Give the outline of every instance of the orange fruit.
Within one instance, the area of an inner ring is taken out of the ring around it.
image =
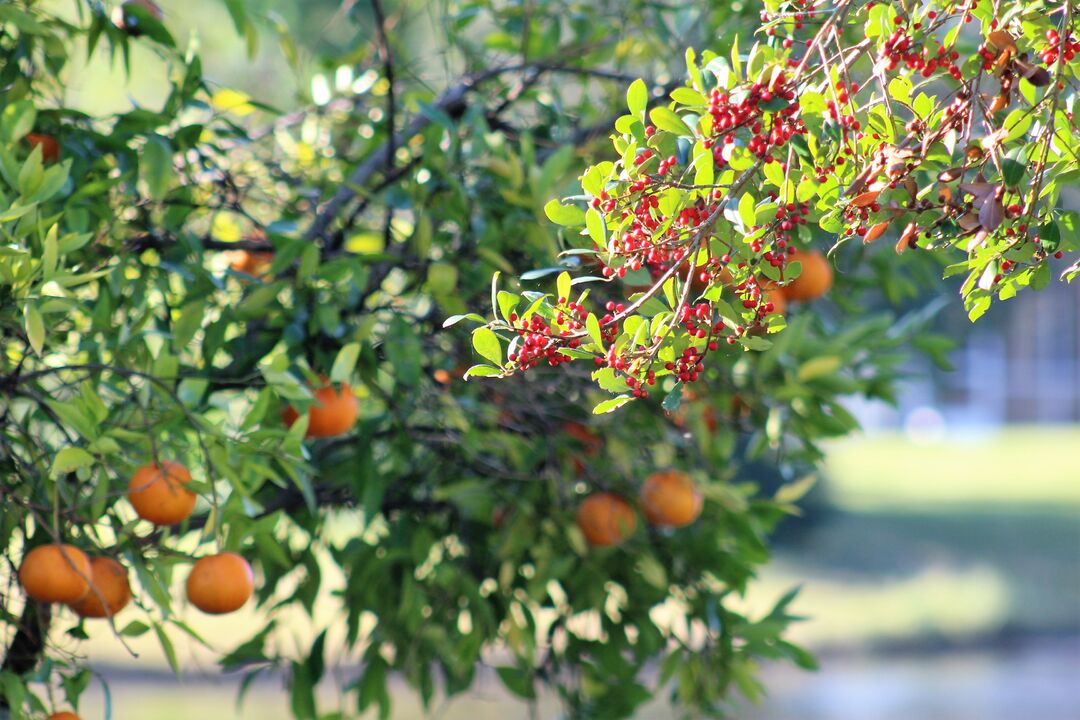
[[[63,711],[51,714],[48,720],[81,720],[79,716],[73,712],[69,711]]]
[[[19,571],[19,582],[29,597],[42,602],[51,603],[68,603],[77,601],[83,598],[89,590],[89,582],[92,575],[90,560],[82,551],[71,545],[46,544],[32,549],[25,557]]]
[[[197,608],[208,614],[223,614],[232,612],[242,607],[252,595],[254,588],[254,576],[252,568],[245,558],[235,553],[226,552],[203,557],[195,563],[187,580],[186,587],[188,600]]]
[[[694,522],[701,512],[703,499],[694,482],[686,473],[675,470],[655,472],[648,477],[641,490],[640,502],[643,513],[651,524],[663,527],[682,528]]]
[[[230,252],[231,261],[230,266],[232,270],[256,277],[260,277],[266,273],[273,261],[273,253],[266,251],[235,250]]]
[[[592,546],[610,546],[619,544],[636,530],[636,516],[630,504],[624,499],[612,493],[600,492],[588,496],[578,508],[576,523]]]
[[[142,36],[142,29],[138,26],[139,18],[132,12],[132,8],[140,8],[147,14],[159,22],[163,21],[164,13],[160,6],[152,0],[127,0],[113,10],[112,17],[113,24],[133,37]]]
[[[307,438],[326,438],[341,435],[347,432],[354,426],[358,416],[359,407],[357,398],[348,384],[342,383],[340,389],[336,389],[323,377],[324,386],[314,390],[315,403],[309,409],[309,422],[306,433]],[[299,412],[290,405],[283,412],[282,416],[286,425],[291,427],[300,416]]]
[[[764,290],[764,299],[766,303],[773,303],[773,314],[777,314],[782,315],[786,314],[787,308],[787,300],[783,289],[777,288]]]
[[[80,600],[70,605],[71,609],[80,616],[86,618],[101,618],[113,616],[128,604],[131,598],[131,591],[127,570],[118,562],[108,557],[96,557],[91,559],[91,586],[89,592]]]
[[[128,499],[140,517],[160,526],[173,525],[181,522],[191,515],[197,498],[195,493],[184,486],[192,480],[189,471],[182,464],[170,461],[163,461],[158,465],[151,463],[139,467],[130,479],[128,487]]]
[[[788,285],[783,288],[785,299],[789,301],[809,301],[820,297],[826,293],[832,285],[833,277],[832,267],[827,258],[821,253],[817,251],[800,251],[790,258],[800,263],[802,267],[800,275]]]
[[[52,163],[58,161],[60,157],[60,149],[58,141],[54,136],[46,134],[30,133],[25,136],[25,140],[29,143],[32,149],[41,145],[42,155],[42,161],[45,163]]]

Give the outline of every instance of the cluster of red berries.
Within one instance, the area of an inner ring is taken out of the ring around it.
[[[693,347],[688,347],[683,352],[681,356],[677,358],[675,362],[669,362],[665,364],[665,368],[673,373],[681,382],[694,382],[704,370],[704,353]]]
[[[795,253],[795,248],[788,245],[794,240],[794,234],[798,225],[807,225],[809,221],[805,218],[810,214],[810,205],[806,203],[788,203],[779,205],[776,211],[774,221],[769,224],[768,229],[771,234],[771,244],[763,244],[764,237],[754,239],[750,245],[750,250],[756,254],[761,254],[763,250],[762,259],[774,267],[782,268],[786,261],[786,255]],[[774,190],[766,195],[774,202],[778,200],[778,195]],[[760,230],[761,226],[754,225],[751,229],[755,234]]]
[[[1070,33],[1063,40],[1055,29],[1046,30],[1047,47],[1040,54],[1043,61],[1048,66],[1056,63],[1060,54],[1064,55],[1064,62],[1071,62],[1080,52],[1080,41]]]
[[[904,29],[896,29],[887,40],[881,54],[882,59],[887,61],[887,70],[895,70],[900,64],[928,79],[938,71],[946,72],[958,81],[962,79],[962,73],[957,63],[961,54],[955,50],[949,50],[944,46],[938,46],[935,52],[929,47],[919,48],[910,34]]]
[[[650,370],[645,375],[644,380],[640,380],[632,375],[627,375],[626,380],[627,386],[631,388],[633,396],[642,399],[649,397],[648,387],[655,384],[656,380],[654,371]]]
[[[517,363],[520,370],[524,371],[536,366],[543,360],[553,367],[563,363],[570,362],[572,358],[559,352],[560,348],[567,347],[575,348],[580,346],[581,342],[578,338],[562,339],[570,333],[570,329],[564,329],[555,334],[549,324],[538,314],[533,314],[529,320],[520,319],[520,327],[517,331],[521,339],[516,351],[509,353],[508,360]],[[582,305],[569,302],[568,306],[577,318],[569,324],[571,328],[580,328],[587,313]],[[519,321],[515,313],[510,315],[511,324]],[[564,312],[559,315],[565,320]]]
[[[699,303],[693,307],[688,304],[683,306],[680,321],[686,328],[690,337],[702,339],[710,337],[710,324],[713,318],[713,311],[710,303]],[[721,322],[711,329],[711,334],[719,334],[723,328],[723,323]],[[713,347],[709,349],[717,349]]]
[[[797,117],[800,109],[795,90],[787,82],[783,74],[779,74],[768,86],[758,83],[752,84],[745,96],[739,101],[736,96],[714,89],[710,95],[708,111],[712,119],[712,135],[704,141],[705,148],[712,148],[716,167],[725,167],[736,142],[736,132],[742,128],[749,128],[751,136],[747,144],[748,150],[769,162],[773,159],[768,154],[770,149],[783,147],[794,134],[806,134],[807,130],[801,118]],[[784,100],[787,105],[771,114],[771,126],[765,129],[764,122],[766,111],[761,105],[771,103],[776,99]]]

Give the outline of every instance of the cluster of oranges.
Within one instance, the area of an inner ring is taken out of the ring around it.
[[[73,544],[51,543],[34,547],[25,556],[19,570],[19,582],[27,596],[38,602],[65,604],[81,618],[111,618],[129,604],[132,594],[127,568],[111,557],[91,557]],[[188,486],[192,479],[189,470],[179,462],[161,460],[138,467],[128,482],[127,498],[137,515],[159,527],[176,526],[191,517],[198,496]],[[229,551],[201,557],[193,566],[186,582],[186,595],[191,604],[207,614],[226,614],[240,609],[253,594],[255,577],[251,566],[241,555]],[[358,415],[357,399],[348,384],[336,389],[323,378],[324,385],[314,391],[316,403],[309,409],[308,438],[321,438],[343,434],[353,427]],[[282,418],[289,427],[301,416],[295,408],[287,407]],[[53,714],[49,720],[79,720],[73,712],[66,711]]]
[[[66,604],[81,617],[94,618],[111,617],[128,604],[132,596],[126,569],[116,560],[106,557],[89,558],[83,551],[72,545],[55,543],[35,547],[25,557],[19,571],[20,583],[28,596],[41,602]],[[174,526],[186,520],[193,512],[198,497],[188,486],[192,479],[189,469],[176,461],[162,460],[140,466],[130,479],[126,496],[137,515],[159,527]],[[194,565],[187,581],[188,600],[199,609],[212,614],[223,614],[239,609],[250,597],[254,588],[254,576],[250,566],[242,556],[227,552],[201,558]],[[358,402],[350,387],[344,383],[338,389],[326,384],[313,392],[317,403],[310,408],[307,438],[323,438],[343,434],[353,427],[358,415]],[[295,408],[287,407],[283,414],[284,422],[290,426],[301,416]]]
[[[85,618],[111,618],[130,602],[132,595],[127,570],[117,560],[107,557],[89,557],[74,545],[53,543],[36,547],[26,554],[19,571],[19,582],[28,596],[40,602],[66,604],[79,616]],[[167,460],[141,466],[133,473],[128,486],[128,499],[137,514],[159,527],[175,525],[189,518],[195,506],[196,494],[186,486],[192,480],[189,471],[182,464]],[[201,558],[194,565],[187,581],[187,597],[194,606],[207,613],[220,614],[235,611],[244,605],[254,591],[254,576],[250,565],[241,556],[226,552]]]
[[[655,472],[646,479],[639,496],[639,505],[648,522],[656,527],[667,528],[681,528],[692,524],[700,514],[703,506],[703,497],[693,480],[686,473],[676,470]],[[618,545],[636,531],[637,517],[632,504],[621,496],[608,492],[598,492],[588,496],[579,506],[575,521],[590,545],[604,547]]]

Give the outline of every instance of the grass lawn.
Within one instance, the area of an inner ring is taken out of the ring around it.
[[[830,501],[839,508],[869,512],[884,510],[929,513],[975,510],[1015,510],[1021,507],[1067,513],[1080,520],[1080,460],[1076,452],[1080,447],[1080,426],[1025,427],[1019,426],[992,432],[969,434],[952,433],[939,442],[916,443],[899,433],[873,435],[848,439],[830,446],[824,471]]]

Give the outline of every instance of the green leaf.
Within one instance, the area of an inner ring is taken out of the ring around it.
[[[568,272],[564,271],[558,275],[556,286],[557,288],[557,293],[559,298],[564,298],[568,301],[570,300],[571,286],[571,277]]]
[[[904,76],[898,76],[889,82],[888,89],[890,97],[897,101],[906,105],[910,103],[913,86],[911,80]]]
[[[628,87],[626,95],[627,105],[631,114],[643,119],[648,102],[648,89],[643,80],[637,79]]]
[[[732,70],[737,80],[741,80],[741,75],[742,71],[740,50],[739,45],[739,37],[737,33],[734,37],[730,54],[732,65],[731,64]]]
[[[502,347],[501,342],[497,334],[489,328],[484,327],[476,329],[473,333],[473,346],[477,353],[497,366],[502,366]]]
[[[163,626],[159,624],[155,623],[153,628],[169,665],[175,674],[179,676],[180,672],[180,668],[175,649]]]
[[[525,699],[534,699],[536,695],[531,675],[518,668],[510,666],[498,666],[496,671],[504,685],[514,694]]]
[[[593,409],[593,414],[604,414],[612,412],[621,407],[632,400],[632,396],[623,394],[617,397],[606,400],[596,405]]]
[[[163,200],[169,189],[173,178],[172,147],[168,140],[158,135],[151,135],[147,140],[142,152],[140,160],[140,169],[141,175],[151,197],[156,200]]]
[[[46,333],[42,316],[37,306],[28,302],[24,308],[24,326],[27,337],[32,348],[36,354],[41,355],[43,351],[43,347]]]
[[[55,478],[59,476],[91,465],[96,461],[92,454],[81,448],[68,446],[61,449],[56,455],[50,469],[50,475]]]
[[[601,328],[598,320],[594,314],[590,313],[586,319],[586,329],[592,341],[603,351],[603,342]]]
[[[606,225],[604,220],[600,213],[594,208],[590,208],[586,214],[586,223],[588,234],[598,248],[606,248]]]
[[[809,474],[799,479],[782,486],[775,493],[774,498],[777,502],[784,503],[795,503],[804,497],[817,482],[817,475]]]
[[[0,673],[0,693],[3,697],[7,706],[14,709],[13,715],[13,720],[21,716],[24,717],[22,710],[25,700],[26,688],[22,679],[17,675],[12,672],[4,671]]]
[[[180,315],[174,323],[172,328],[173,348],[175,352],[180,353],[187,349],[201,325],[205,310],[205,301],[200,299],[188,303],[181,308]]]
[[[28,197],[34,194],[40,186],[44,178],[44,173],[42,159],[42,147],[40,144],[35,146],[22,166],[17,179],[17,188],[21,195]]]
[[[797,376],[800,381],[806,381],[832,374],[842,367],[843,361],[840,357],[834,356],[818,356],[810,359],[803,363],[799,368]]]
[[[338,352],[331,369],[330,378],[332,382],[340,383],[349,381],[353,373],[357,363],[361,349],[360,343],[354,342],[345,345]]]
[[[467,380],[471,377],[497,377],[503,374],[502,368],[485,365],[475,365],[468,369],[463,376],[463,379]]]
[[[667,394],[661,404],[663,409],[668,413],[672,413],[676,411],[682,403],[684,386],[681,382],[676,384],[672,390]]]
[[[36,110],[32,102],[25,100],[19,100],[6,106],[0,116],[0,130],[4,139],[9,143],[14,143],[20,140],[33,130],[36,119]]]
[[[687,87],[678,87],[671,94],[672,99],[681,104],[694,107],[706,105],[708,101],[704,95],[697,91]]]
[[[1017,187],[1022,179],[1026,169],[1024,165],[1013,159],[1009,158],[1005,158],[1001,160],[1002,176],[1007,187]]]
[[[646,553],[641,556],[637,564],[636,568],[646,582],[658,589],[667,591],[668,586],[668,577],[666,569],[663,565],[655,556],[650,553]]]
[[[127,624],[124,628],[120,629],[120,634],[126,637],[138,637],[144,634],[150,630],[150,626],[143,622],[136,620]]]
[[[693,135],[692,130],[686,124],[679,115],[667,107],[657,107],[652,110],[649,115],[652,122],[658,129],[678,135],[683,136],[689,136]]]
[[[738,209],[739,217],[743,222],[745,229],[749,230],[756,222],[756,213],[755,209],[756,201],[754,197],[749,193],[744,193],[739,201]]]
[[[442,327],[444,328],[448,328],[466,319],[481,323],[485,322],[485,318],[476,313],[467,313],[450,316],[444,321]]]

